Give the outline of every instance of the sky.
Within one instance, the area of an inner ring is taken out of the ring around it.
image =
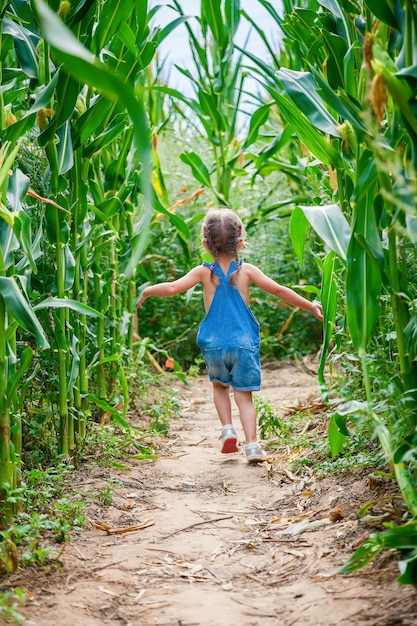
[[[187,95],[191,95],[193,91],[187,80],[173,66],[177,64],[186,69],[193,69],[192,57],[188,45],[188,36],[185,26],[181,25],[172,32],[162,43],[158,49],[161,60],[166,59],[164,70],[164,76],[170,87],[179,89]],[[268,41],[273,42],[273,47],[278,49],[279,43],[279,35],[275,22],[263,6],[256,0],[240,0],[240,5],[256,22],[268,37]],[[263,58],[267,58],[263,42],[257,33],[246,20],[241,18],[235,39],[236,43],[243,46],[249,34],[249,38],[247,42],[247,50]],[[163,27],[178,16],[177,12],[169,8],[170,1],[149,0],[149,9],[157,4],[161,6],[156,15],[153,24]],[[199,15],[201,5],[200,0],[179,0],[185,15]],[[280,0],[269,0],[274,7],[279,13],[282,5]]]

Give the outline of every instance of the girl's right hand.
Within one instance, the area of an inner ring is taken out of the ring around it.
[[[144,302],[149,296],[145,295],[146,288],[142,293],[140,298],[137,303],[137,307],[140,309],[141,309]]]

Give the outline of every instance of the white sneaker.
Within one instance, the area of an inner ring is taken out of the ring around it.
[[[248,464],[261,463],[267,460],[267,456],[266,454],[258,442],[252,442],[254,443],[249,443],[245,445],[246,456]]]

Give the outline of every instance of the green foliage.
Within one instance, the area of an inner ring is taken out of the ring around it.
[[[318,267],[312,258],[306,254],[302,270],[294,254],[288,234],[288,210],[282,215],[268,215],[265,209],[286,194],[290,194],[290,189],[281,174],[272,174],[268,183],[260,179],[253,185],[243,178],[237,181],[231,193],[232,202],[248,228],[248,246],[241,255],[247,260],[259,266],[268,274],[279,282],[298,289],[305,297],[317,297],[304,290],[320,281]],[[141,337],[151,337],[154,344],[165,350],[186,369],[201,355],[195,340],[199,322],[205,317],[201,289],[197,287],[193,292],[178,296],[173,300],[160,298],[147,301],[139,323]],[[151,283],[176,279],[201,262],[200,231],[202,218],[207,208],[207,198],[203,195],[177,209],[189,226],[191,234],[189,244],[186,248],[171,224],[165,219],[155,220],[150,237],[149,253],[142,261],[139,269],[144,281]],[[254,288],[250,305],[261,326],[261,352],[264,360],[301,355],[317,351],[321,341],[321,328],[311,316],[300,311],[294,315],[277,301]],[[165,180],[169,194],[179,195],[179,188],[189,192],[189,177],[186,171],[174,167],[174,157],[179,154],[181,147],[171,133],[166,132],[159,138],[159,149],[162,166],[168,171]],[[312,248],[318,251],[320,247],[311,242]],[[160,364],[165,363],[162,354]]]
[[[66,465],[59,465],[46,471],[34,469],[25,474],[25,481],[19,489],[14,492],[9,489],[7,497],[13,499],[20,505],[24,502],[27,509],[16,514],[14,521],[7,529],[0,531],[3,556],[0,560],[0,564],[8,571],[14,571],[18,564],[22,567],[35,565],[41,567],[48,567],[58,561],[60,552],[53,546],[68,540],[72,531],[81,528],[85,521],[83,511],[86,505],[76,493],[67,498],[65,494],[69,489],[73,467]]]
[[[184,370],[202,363],[194,338],[204,313],[201,292],[197,289],[171,302],[161,299],[149,302],[137,328],[136,290],[145,283],[178,278],[201,260],[199,224],[212,203],[230,206],[239,212],[248,230],[250,247],[244,255],[278,281],[322,301],[325,317],[319,376],[324,397],[343,395],[346,404],[333,413],[327,426],[333,459],[323,444],[314,444],[327,471],[356,462],[390,461],[411,515],[417,516],[416,463],[417,343],[416,339],[415,284],[417,125],[415,120],[417,11],[413,3],[359,2],[284,2],[282,15],[266,0],[259,0],[285,38],[278,52],[239,2],[203,0],[196,28],[191,28],[179,1],[172,2],[179,17],[162,29],[149,23],[159,9],[148,11],[147,2],[81,3],[62,16],[41,0],[32,3],[12,1],[1,6],[0,173],[0,493],[4,526],[10,524],[23,503],[37,498],[21,481],[22,471],[70,458],[78,466],[96,445],[108,465],[118,464],[123,455],[152,458],[155,450],[142,440],[144,430],[129,423],[134,407],[153,433],[166,434],[177,408],[163,396],[150,398],[142,387],[139,401],[130,392],[146,374],[135,366],[156,358],[163,368],[168,357],[174,361],[174,375],[185,380]],[[250,305],[261,324],[262,361],[318,351],[322,330],[311,316],[285,308],[254,289]],[[153,61],[159,43],[180,24],[186,24],[195,70],[181,70],[195,89],[192,99],[161,83],[161,67]],[[48,487],[60,503],[50,531],[62,542],[79,516],[78,507]],[[239,20],[247,20],[262,38],[269,60],[234,46]],[[262,86],[246,125],[239,123],[248,74]],[[260,408],[263,433],[288,435],[265,404]],[[36,562],[46,562],[47,555],[36,540],[28,552]],[[344,380],[332,383],[326,365],[344,370]],[[410,554],[403,581],[409,581],[415,553]],[[96,423],[111,418],[111,427],[104,430]],[[45,522],[38,517],[33,522],[40,528]],[[377,545],[388,547],[391,536]]]
[[[355,551],[346,563],[340,568],[339,573],[346,574],[350,573],[362,568],[368,564],[380,553],[384,550],[395,550],[400,556],[399,566],[401,574],[397,580],[403,584],[410,584],[414,585],[417,581],[417,522],[412,521],[400,526],[395,526],[390,523],[384,523],[387,529],[379,533],[372,533],[366,541],[358,548]]]
[[[0,592],[0,617],[5,624],[23,624],[26,626],[31,626],[32,622],[27,620],[19,611],[20,607],[24,607],[28,599],[27,594],[24,589],[16,587],[12,591]]]
[[[109,486],[104,488],[98,493],[97,494],[97,498],[104,506],[108,507],[112,505],[113,499],[112,488]]]
[[[253,395],[254,404],[256,409],[259,431],[261,439],[267,439],[274,436],[278,436],[282,433],[289,434],[291,430],[287,423],[282,421],[279,417],[275,408],[271,406],[271,405],[264,396],[256,394]]]

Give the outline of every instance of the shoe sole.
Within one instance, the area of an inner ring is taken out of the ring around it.
[[[229,438],[224,441],[222,446],[221,453],[227,454],[232,453],[238,452],[237,442],[237,438]]]
[[[257,464],[265,462],[268,459],[264,458],[249,458],[251,459],[247,459],[248,464]]]

